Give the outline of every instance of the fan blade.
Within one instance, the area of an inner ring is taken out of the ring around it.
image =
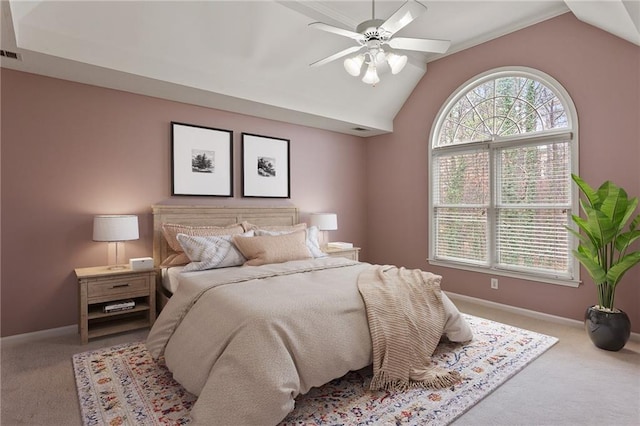
[[[340,58],[355,52],[362,49],[365,46],[353,46],[328,57],[315,62],[309,65],[312,67],[320,66]]]
[[[441,53],[445,53],[449,49],[451,42],[447,40],[421,39],[413,38],[403,38],[393,38],[386,43],[394,49]]]
[[[351,38],[360,42],[364,42],[364,35],[351,31],[319,22],[315,22],[310,24],[307,26],[328,32]]]
[[[380,27],[389,33],[389,37],[398,31],[403,28],[427,10],[427,7],[417,1],[409,0],[401,6],[396,12],[383,23]]]

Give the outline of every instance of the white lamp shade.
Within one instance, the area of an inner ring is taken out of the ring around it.
[[[354,57],[345,59],[344,63],[344,67],[347,72],[351,75],[356,77],[360,75],[362,65],[364,61],[365,57],[363,54]]]
[[[337,221],[337,215],[334,213],[315,213],[310,215],[310,220],[311,226],[316,226],[319,230],[324,231],[338,230]]]
[[[380,80],[377,74],[376,67],[372,64],[370,64],[362,80],[364,83],[373,85],[377,84]]]
[[[387,61],[391,69],[392,74],[397,74],[402,71],[406,64],[408,59],[406,55],[397,55],[393,53],[389,53],[387,57]]]
[[[139,238],[138,219],[137,215],[98,215],[94,217],[93,230],[93,241],[99,241],[116,242],[120,241],[135,240]]]

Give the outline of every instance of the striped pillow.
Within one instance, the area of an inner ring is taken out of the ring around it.
[[[247,260],[232,242],[233,235],[217,236],[195,236],[183,234],[178,234],[177,238],[191,262],[184,267],[183,272],[196,271],[242,265]],[[253,230],[240,235],[244,237],[249,237],[253,236]]]
[[[179,266],[189,264],[189,258],[184,254],[183,249],[176,236],[181,233],[186,235],[195,236],[212,236],[235,235],[245,232],[241,224],[234,224],[226,226],[193,226],[177,224],[164,223],[162,227],[163,234],[170,248],[175,252],[162,261],[161,267]]]

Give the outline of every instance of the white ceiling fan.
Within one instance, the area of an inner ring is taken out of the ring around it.
[[[376,69],[380,65],[387,62],[393,74],[399,73],[407,63],[407,56],[384,50],[386,45],[392,49],[439,53],[447,52],[451,41],[441,40],[395,37],[394,34],[410,23],[427,10],[426,6],[414,0],[408,0],[394,13],[387,20],[375,19],[375,0],[372,0],[372,19],[363,22],[358,25],[355,32],[319,22],[310,23],[308,26],[350,38],[356,41],[359,45],[348,48],[309,65],[313,67],[325,64],[364,49],[364,53],[345,59],[344,66],[348,73],[354,76],[359,76],[364,63],[368,64],[367,70],[362,80],[364,83],[375,85],[380,81]]]

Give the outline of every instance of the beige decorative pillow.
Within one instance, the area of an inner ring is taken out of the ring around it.
[[[245,231],[241,224],[234,224],[226,226],[210,226],[206,225],[200,226],[193,226],[178,224],[163,223],[162,228],[164,236],[169,246],[175,253],[170,255],[162,261],[161,267],[179,266],[188,264],[190,260],[184,253],[182,247],[177,239],[177,234],[183,234],[193,236],[218,236],[242,234]]]
[[[255,266],[274,263],[280,263],[292,260],[299,260],[311,258],[313,257],[307,248],[306,243],[306,232],[302,230],[288,234],[273,236],[242,237],[237,235],[233,236],[233,241],[242,254],[248,259],[245,265]]]
[[[241,223],[245,231],[255,230],[278,231],[285,231],[292,232],[307,229],[307,223],[301,223],[294,225],[270,225],[266,226],[260,225],[256,225],[245,221]]]
[[[305,229],[306,235],[306,245],[313,258],[325,257],[328,255],[322,251],[319,244],[318,236],[319,230],[317,226],[312,226]],[[259,236],[268,235],[279,235],[288,234],[296,231],[289,230],[279,231],[272,230],[258,229],[255,231],[255,235]]]

